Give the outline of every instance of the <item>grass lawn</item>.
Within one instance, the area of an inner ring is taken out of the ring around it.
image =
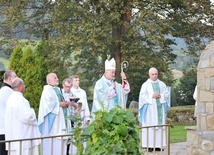
[[[187,138],[187,130],[184,128],[187,126],[195,126],[195,124],[176,124],[172,126],[175,128],[171,128],[170,131],[171,131],[170,134],[170,143],[174,143],[185,142]]]

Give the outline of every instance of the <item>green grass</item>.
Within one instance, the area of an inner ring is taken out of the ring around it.
[[[170,143],[174,143],[185,142],[187,139],[187,130],[184,128],[187,126],[195,126],[195,124],[176,124],[172,126],[175,128],[171,128],[170,137]]]

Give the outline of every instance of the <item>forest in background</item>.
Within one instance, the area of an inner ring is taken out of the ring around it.
[[[81,87],[86,90],[90,103],[93,97],[93,87],[96,81],[103,74],[104,66],[104,62],[108,56],[115,58],[117,63],[116,76],[117,81],[120,81],[120,65],[123,60],[127,60],[130,64],[128,68],[124,70],[132,87],[132,91],[129,95],[129,102],[133,100],[137,101],[141,84],[148,78],[148,69],[155,66],[159,71],[159,77],[168,85],[172,87],[172,106],[194,104],[192,96],[196,82],[196,67],[200,54],[205,47],[213,38],[213,4],[208,0],[204,1],[198,0],[193,1],[171,0],[158,1],[154,0],[140,0],[130,1],[126,0],[106,1],[89,0],[85,1],[78,0],[70,1],[59,0],[55,1],[42,0],[36,2],[31,0],[21,1],[12,1],[2,0],[0,7],[0,33],[2,37],[0,41],[0,49],[10,61],[9,68],[15,70],[18,74],[29,86],[26,90],[26,94],[29,94],[28,98],[33,105],[37,105],[39,101],[31,99],[32,95],[30,86],[32,82],[31,77],[38,81],[45,77],[41,73],[56,72],[60,79],[60,81],[72,74],[79,74],[81,81]],[[183,72],[183,76],[179,80],[173,76],[172,71],[175,68]],[[26,66],[34,66],[37,61],[45,63],[38,68],[36,73],[34,68],[26,68]],[[46,84],[44,80],[40,85]]]

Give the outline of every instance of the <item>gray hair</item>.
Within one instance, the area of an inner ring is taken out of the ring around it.
[[[52,76],[56,74],[54,73],[49,73],[46,77],[46,81],[48,85],[49,83],[49,81]]]
[[[13,74],[14,72],[14,74],[16,73],[12,70],[7,70],[9,71],[5,71],[4,76],[4,80],[8,80]]]
[[[20,84],[24,84],[24,82],[21,78],[15,77],[17,78],[14,78],[11,85],[12,89],[17,88]]]
[[[72,80],[69,78],[67,78],[63,80],[62,84],[66,83],[64,82],[72,83]]]

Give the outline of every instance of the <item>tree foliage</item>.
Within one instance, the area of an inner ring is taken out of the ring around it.
[[[39,106],[40,98],[42,91],[43,87],[46,83],[46,79],[45,78],[47,74],[47,69],[43,58],[39,55],[38,51],[33,51],[32,47],[28,47],[25,49],[19,46],[17,46],[14,50],[11,56],[10,61],[9,68],[15,71],[18,77],[22,78],[25,83],[25,91],[24,96],[29,100],[30,104],[35,110],[37,113]]]
[[[195,103],[195,100],[193,99],[193,95],[195,88],[195,87],[197,84],[197,71],[195,67],[194,68],[190,68],[189,70],[184,71],[183,75],[179,80],[178,84],[177,85],[173,85],[172,90],[172,106],[192,105],[196,104]]]
[[[67,75],[64,69],[70,69],[70,73],[80,73],[83,77],[80,79],[86,79],[83,88],[87,89],[90,86],[104,73],[104,62],[108,55],[116,59],[117,66],[116,75],[118,80],[120,80],[120,65],[123,60],[127,60],[130,65],[125,71],[132,87],[132,91],[129,96],[130,100],[138,100],[140,86],[148,77],[148,69],[155,66],[159,71],[161,79],[166,79],[167,84],[173,83],[171,77],[165,77],[170,74],[169,64],[173,62],[175,56],[172,52],[171,45],[176,45],[176,41],[167,36],[170,34],[175,37],[183,38],[186,42],[189,48],[188,53],[193,54],[204,48],[207,42],[205,39],[209,40],[213,38],[213,4],[208,0],[189,0],[185,1],[179,0],[135,0],[131,1],[127,0],[117,0],[113,1],[99,0],[58,0],[54,1],[48,0],[44,0],[34,1],[30,0],[6,1],[2,1],[1,12],[5,16],[1,23],[2,32],[7,36],[13,32],[24,32],[27,34],[32,34],[31,36],[45,39],[48,43],[48,57],[45,59],[50,62],[53,71],[57,71],[61,73],[59,77]]]

